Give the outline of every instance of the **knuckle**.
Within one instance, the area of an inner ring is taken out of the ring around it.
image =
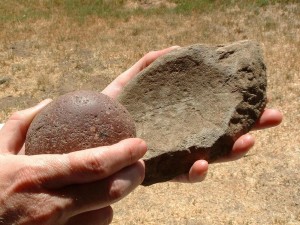
[[[111,184],[110,186],[109,193],[108,192],[110,201],[114,201],[113,202],[118,200],[124,196],[125,194],[125,190],[124,188],[118,180],[114,180]]]
[[[15,176],[17,176],[15,178],[14,189],[19,190],[30,188],[37,187],[41,186],[42,182],[38,172],[37,166],[27,165],[24,166],[18,169]]]
[[[106,174],[107,171],[106,168],[104,161],[100,159],[99,154],[92,152],[90,154],[86,165],[88,170],[93,173],[100,174]]]
[[[107,172],[108,172],[106,167],[105,160],[103,160],[103,154],[97,152],[91,151],[89,151],[85,160],[79,160],[82,162],[80,167],[79,170],[84,173],[99,175],[100,174],[107,174]],[[76,159],[74,163],[75,164],[74,167],[78,168],[78,162]]]
[[[49,176],[50,172],[53,168],[48,165],[47,160],[45,160],[41,158],[36,157],[32,159],[34,160],[25,160],[20,164],[17,165],[15,170],[14,181],[14,187],[18,190],[33,189],[31,188],[37,189],[41,189],[44,185],[49,180]]]

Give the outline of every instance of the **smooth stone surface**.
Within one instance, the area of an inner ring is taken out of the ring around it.
[[[111,145],[127,138],[135,137],[136,133],[134,123],[128,111],[120,104],[104,94],[92,91],[76,91],[65,94],[59,97],[50,103],[35,116],[27,132],[25,144],[25,151],[27,155],[44,154],[61,154],[100,146]]]
[[[137,136],[145,140],[148,144],[148,151],[144,159],[146,164],[146,175],[143,185],[147,185],[170,180],[180,174],[187,173],[194,162],[198,159],[203,159],[212,162],[230,152],[236,139],[250,130],[261,114],[266,104],[266,69],[259,44],[254,41],[241,41],[225,45],[209,46],[199,44],[177,49],[159,58],[137,76],[124,90],[119,100],[133,116],[137,130]]]

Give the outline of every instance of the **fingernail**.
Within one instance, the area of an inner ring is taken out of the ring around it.
[[[133,144],[134,144],[136,151],[137,151],[141,154],[141,158],[147,151],[147,145],[145,141],[139,138],[134,138],[130,139],[126,139],[122,141],[132,141],[132,140],[136,142],[132,143]]]
[[[254,144],[254,137],[253,139],[252,135],[248,134],[245,134],[244,137],[243,144],[247,143],[248,144],[252,143],[251,144],[251,145]]]
[[[144,150],[146,154],[147,149],[147,145],[145,141],[141,139],[140,140],[140,149]]]
[[[171,49],[174,49],[181,48],[181,46],[175,45],[176,46],[172,46]]]
[[[206,178],[208,170],[208,162],[205,160],[200,160],[196,162],[197,164],[198,170],[201,166],[201,172],[193,175],[194,176],[190,177],[190,181],[193,182],[200,182],[204,180]]]
[[[35,106],[37,107],[43,107],[53,101],[51,100],[53,99],[47,98],[49,99],[46,99],[40,102]]]

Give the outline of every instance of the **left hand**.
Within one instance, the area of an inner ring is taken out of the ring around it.
[[[102,93],[107,95],[113,98],[116,98],[131,79],[132,79],[141,71],[149,65],[159,57],[179,47],[180,46],[172,46],[172,47],[157,51],[151,51],[145,55],[129,69],[120,75],[105,88]],[[224,162],[236,160],[244,156],[250,149],[254,144],[255,140],[250,134],[246,134],[242,136],[235,142],[230,155],[218,160],[217,162]],[[173,180],[175,181],[192,183],[196,182],[200,182],[204,180],[208,170],[208,162],[204,160],[197,160],[192,166],[188,174],[183,174]],[[275,126],[280,124],[282,120],[282,114],[278,110],[274,109],[265,109],[254,128],[254,130],[267,128]]]
[[[113,216],[113,210],[110,205],[120,200],[141,184],[144,178],[145,170],[144,163],[141,159],[148,149],[143,139],[131,138],[109,146],[105,146],[76,151],[65,154],[54,154],[28,155],[21,154],[20,150],[24,144],[28,128],[37,113],[51,101],[45,100],[36,106],[22,111],[16,112],[9,118],[0,133],[0,224],[61,225],[86,224],[109,224]]]

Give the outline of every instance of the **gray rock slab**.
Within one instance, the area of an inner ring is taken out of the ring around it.
[[[120,97],[119,101],[128,109],[135,121],[137,132],[137,136],[145,140],[148,144],[148,151],[144,158],[146,166],[146,175],[143,185],[149,185],[154,183],[168,181],[181,174],[187,173],[194,162],[199,159],[204,159],[210,162],[229,154],[236,139],[250,130],[261,114],[266,104],[266,67],[264,63],[261,48],[257,42],[246,40],[225,45],[211,46],[199,44],[177,49],[159,58],[143,71],[127,85]]]

